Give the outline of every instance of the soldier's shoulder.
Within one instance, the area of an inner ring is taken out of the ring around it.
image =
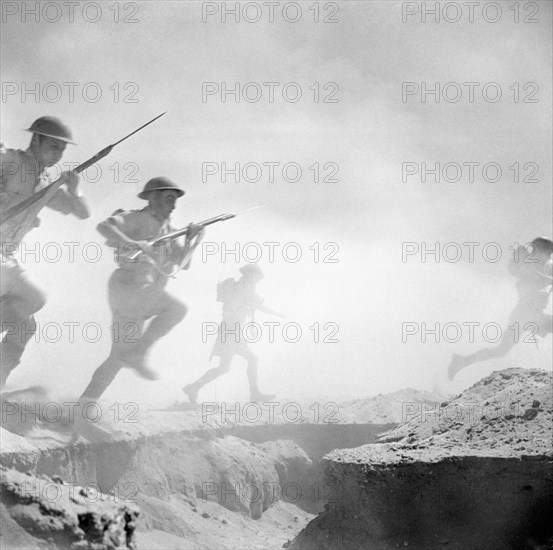
[[[127,209],[119,208],[112,213],[111,216],[133,216],[140,215],[141,210],[135,209]]]
[[[138,210],[132,209],[128,210],[122,209],[116,209],[108,218],[108,220],[112,220],[117,223],[121,223],[127,225],[141,225],[146,220],[144,211],[139,209]]]
[[[23,159],[25,155],[25,151],[18,149],[13,149],[6,147],[2,142],[0,145],[0,157],[3,162],[14,161],[18,161]]]

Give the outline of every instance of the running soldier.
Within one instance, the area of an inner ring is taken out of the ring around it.
[[[227,279],[218,285],[217,300],[223,302],[223,320],[219,327],[217,340],[214,346],[210,359],[214,356],[220,356],[219,366],[208,371],[194,383],[188,385],[183,388],[191,404],[197,405],[198,392],[204,385],[229,372],[233,356],[238,355],[246,359],[250,396],[251,401],[262,402],[272,400],[277,396],[260,392],[258,385],[258,377],[257,358],[252,352],[244,340],[242,330],[248,315],[253,319],[255,310],[283,318],[284,316],[263,305],[264,299],[256,294],[255,287],[264,276],[262,270],[255,264],[248,264],[240,269],[242,276],[238,281]]]
[[[108,246],[115,248],[117,261],[119,265],[110,278],[108,288],[109,302],[112,314],[112,344],[109,356],[95,371],[91,381],[83,393],[82,398],[96,400],[102,395],[123,367],[130,367],[147,380],[156,380],[158,375],[148,365],[147,359],[151,347],[184,318],[188,308],[164,289],[171,274],[165,270],[176,265],[188,270],[194,252],[203,237],[205,229],[200,225],[190,224],[184,245],[174,239],[159,247],[153,247],[149,241],[175,231],[170,225],[170,216],[178,199],[186,193],[177,184],[164,177],[156,177],[147,182],[139,197],[148,201],[148,205],[140,210],[125,211],[119,210],[98,225],[97,229],[107,240]],[[133,258],[139,250],[144,252],[137,259]],[[144,330],[146,321],[150,321],[148,327]]]
[[[509,265],[510,273],[517,278],[516,286],[519,296],[518,301],[509,318],[508,327],[516,323],[523,330],[530,331],[532,337],[539,336],[543,338],[552,331],[552,316],[546,312],[552,287],[552,264],[553,242],[546,238],[540,237],[535,239],[525,247],[519,247],[514,258]],[[448,376],[451,381],[459,371],[474,363],[505,356],[514,346],[518,340],[513,332],[507,329],[498,345],[494,347],[485,348],[466,356],[454,354],[448,369]]]
[[[14,255],[27,232],[41,224],[36,212],[31,207],[1,225],[0,234],[1,243],[0,284],[0,316],[3,336],[0,346],[0,389],[3,389],[8,376],[19,364],[26,345],[36,331],[36,322],[34,316],[46,303],[46,296],[21,268]],[[39,117],[27,130],[33,134],[27,150],[2,149],[0,153],[0,215],[13,206],[30,197],[51,183],[48,169],[60,161],[67,144],[74,144],[71,131],[60,119],[49,116]],[[89,218],[90,213],[85,200],[78,191],[79,177],[75,172],[62,172],[57,182],[60,186],[45,205],[66,215],[70,213],[81,219]]]

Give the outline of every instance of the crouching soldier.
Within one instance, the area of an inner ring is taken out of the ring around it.
[[[125,211],[119,210],[98,225],[98,231],[108,240],[107,244],[116,249],[116,256],[119,266],[111,276],[108,286],[108,294],[112,317],[112,344],[109,356],[95,371],[91,381],[83,393],[82,398],[98,399],[112,382],[121,368],[128,367],[133,369],[145,379],[156,380],[158,375],[147,365],[148,353],[153,345],[183,319],[187,311],[186,306],[164,290],[170,275],[164,270],[179,263],[183,269],[188,269],[194,251],[203,237],[204,229],[201,225],[190,225],[184,244],[178,243],[176,239],[155,248],[148,241],[175,231],[170,224],[170,216],[175,207],[177,199],[186,193],[179,186],[167,178],[157,177],[148,181],[138,198],[148,200],[148,205],[140,210]],[[138,250],[144,252],[134,259]],[[150,324],[143,330],[148,320]]]
[[[23,270],[16,260],[14,255],[27,232],[39,225],[38,212],[41,202],[37,201],[19,214],[2,223],[0,230],[1,247],[0,272],[0,314],[2,338],[0,345],[0,385],[2,390],[9,375],[19,363],[27,343],[37,330],[34,315],[45,305],[46,299],[45,295]],[[39,118],[26,130],[33,134],[29,146],[26,150],[1,149],[0,154],[0,218],[10,208],[30,197],[52,183],[47,170],[60,161],[68,143],[73,144],[73,138],[70,129],[56,117],[45,116]],[[78,190],[79,177],[75,172],[63,172],[57,181],[60,185],[44,205],[65,214],[72,214],[81,219],[86,219],[90,215],[88,206]]]

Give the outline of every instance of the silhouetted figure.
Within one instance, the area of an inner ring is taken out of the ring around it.
[[[526,247],[519,248],[509,266],[510,273],[517,278],[516,286],[519,296],[518,301],[510,316],[506,330],[504,330],[502,338],[497,346],[485,348],[466,356],[454,354],[448,369],[448,376],[451,381],[459,371],[474,363],[505,356],[514,346],[518,341],[523,331],[530,331],[535,336],[543,337],[552,331],[552,316],[545,312],[551,291],[553,241],[539,236]],[[515,323],[519,324],[516,331],[509,329]]]
[[[284,316],[263,305],[263,299],[255,293],[255,287],[264,276],[260,268],[255,264],[248,264],[240,269],[242,276],[238,281],[228,279],[218,285],[218,300],[223,302],[223,319],[218,332],[218,337],[213,349],[211,356],[220,356],[219,366],[208,371],[194,383],[184,387],[183,391],[187,394],[190,403],[197,405],[198,392],[204,385],[229,372],[233,356],[238,355],[245,358],[248,364],[247,371],[251,401],[263,402],[274,399],[275,395],[261,393],[258,386],[258,378],[257,357],[253,354],[243,336],[243,328],[248,316],[253,317],[255,310],[280,317]]]

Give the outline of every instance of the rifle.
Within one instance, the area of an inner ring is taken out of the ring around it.
[[[42,208],[50,201],[54,194],[63,183],[62,177],[54,182],[20,202],[7,209],[3,214],[0,226],[5,224],[23,211],[29,209],[21,225],[22,227],[15,233],[20,233],[23,228],[33,220],[34,220]],[[75,168],[72,172],[80,173],[109,154],[115,146],[127,139],[162,116],[167,113],[162,113],[116,142],[106,147],[89,159]],[[34,205],[34,208],[29,208]]]
[[[154,247],[162,245],[175,239],[187,235],[190,231],[190,227],[186,225],[186,227],[179,229],[156,238],[148,242]],[[234,218],[243,213],[263,207],[265,205],[260,205],[243,210],[233,214],[225,213],[205,220],[195,224],[204,227],[216,223]],[[134,260],[143,253],[143,250],[136,250],[128,256],[127,260],[130,261]]]

